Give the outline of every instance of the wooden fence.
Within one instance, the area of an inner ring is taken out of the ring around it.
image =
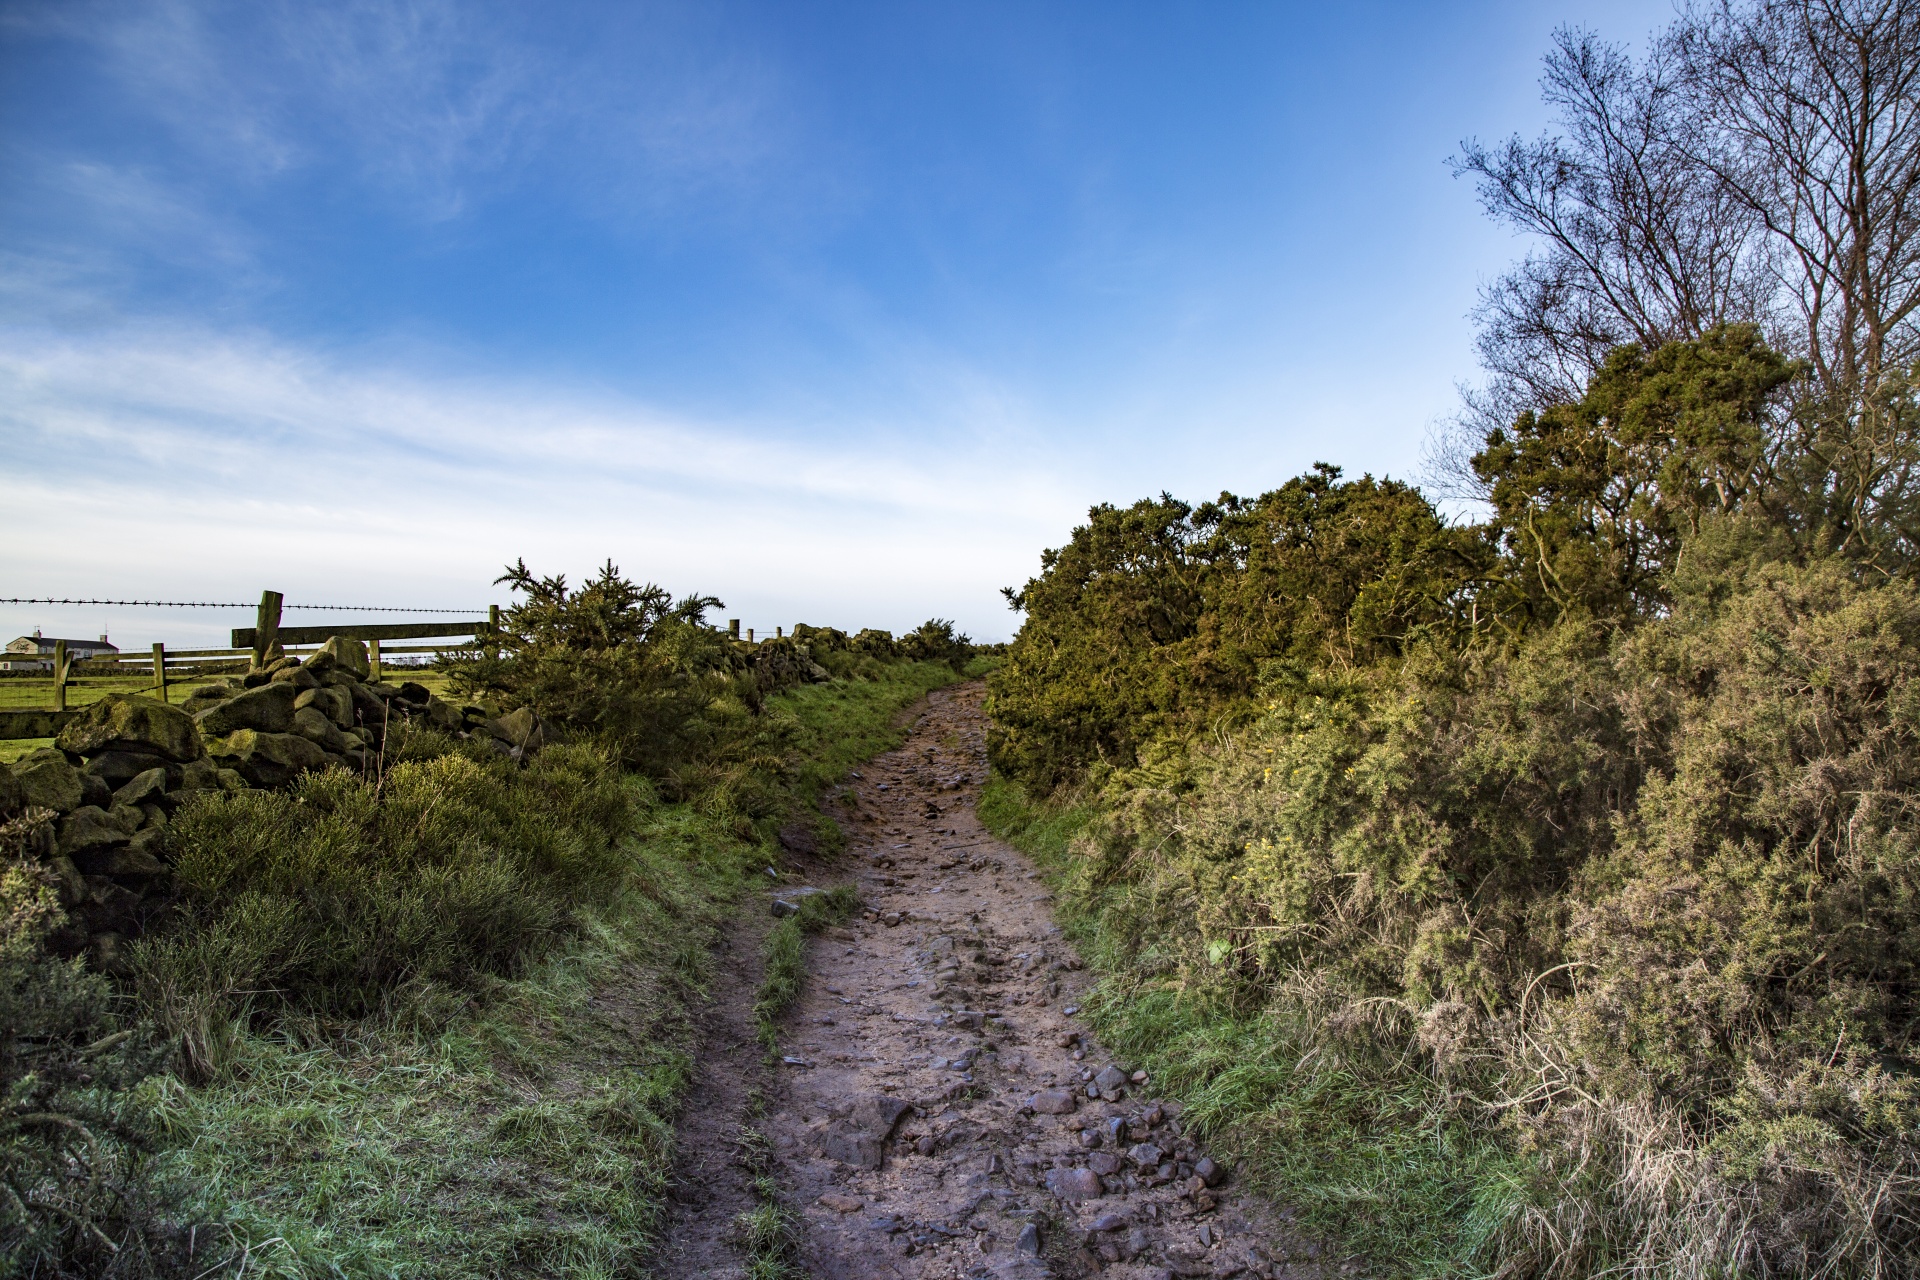
[[[498,629],[499,608],[490,606],[487,618],[392,624],[342,624],[311,627],[282,627],[282,593],[267,590],[262,595],[253,627],[232,629],[229,648],[169,649],[162,643],[153,644],[149,653],[131,653],[88,664],[116,668],[115,674],[152,673],[151,695],[169,701],[169,674],[222,666],[245,659],[249,665],[260,665],[277,642],[289,654],[309,653],[334,635],[366,641],[374,678],[378,678],[383,658],[443,652],[468,645],[460,643],[393,645],[391,641],[436,639],[474,641]],[[0,741],[52,737],[79,711],[67,709],[67,691],[72,681],[73,661],[63,640],[54,643],[50,709],[0,710]]]

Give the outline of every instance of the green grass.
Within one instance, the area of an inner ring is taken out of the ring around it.
[[[1300,1223],[1368,1262],[1374,1275],[1436,1278],[1478,1275],[1485,1247],[1533,1182],[1529,1163],[1451,1116],[1435,1084],[1412,1063],[1383,1059],[1360,1048],[1330,1053],[1322,1029],[1284,1011],[1235,1009],[1219,990],[1192,986],[1173,978],[1152,940],[1131,927],[1143,915],[1124,882],[1091,888],[1072,878],[1074,841],[1100,815],[1097,805],[1035,805],[1011,781],[995,775],[984,789],[977,812],[986,826],[1029,854],[1058,894],[1059,921],[1099,979],[1083,1010],[1105,1043],[1125,1063],[1151,1072],[1158,1090],[1185,1103],[1183,1122],[1242,1163],[1255,1189],[1293,1210]]]
[[[186,1196],[185,1221],[196,1224],[196,1265],[256,1275],[478,1277],[520,1273],[584,1278],[638,1275],[659,1219],[676,1105],[687,1081],[692,1033],[687,1011],[711,978],[711,945],[737,909],[762,909],[760,895],[745,892],[769,860],[763,833],[698,803],[646,804],[622,848],[632,867],[623,890],[589,909],[572,936],[510,978],[476,979],[449,1010],[450,993],[400,990],[383,1011],[346,1025],[285,1016],[259,1026],[238,1019],[224,1028],[227,1067],[210,1083],[194,1086],[168,1075],[142,1086],[166,1143],[156,1173]],[[798,802],[810,801],[848,768],[901,740],[900,709],[956,675],[940,664],[899,664],[879,679],[802,688],[768,700],[800,724],[783,777]],[[784,1237],[792,1222],[770,1187],[752,1222],[740,1224],[759,1277],[796,1276]],[[790,980],[798,990],[799,935],[851,906],[848,891],[817,895],[797,922]]]
[[[759,1037],[770,1053],[777,1048],[777,1020],[800,995],[804,980],[804,944],[807,937],[846,919],[859,905],[857,890],[848,883],[823,892],[797,899],[797,913],[782,918],[769,933],[764,973],[754,1008]]]

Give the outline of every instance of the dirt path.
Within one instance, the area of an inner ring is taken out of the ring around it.
[[[981,687],[976,683],[933,693],[902,749],[877,759],[850,780],[838,810],[851,847],[836,868],[815,868],[823,883],[852,877],[870,911],[811,944],[808,988],[786,1024],[782,1050],[790,1059],[767,1084],[767,1113],[758,1126],[773,1142],[779,1181],[804,1219],[803,1263],[815,1279],[1106,1276],[1121,1280],[1192,1276],[1315,1276],[1310,1252],[1267,1207],[1237,1193],[1232,1179],[1182,1134],[1176,1106],[1155,1100],[1150,1082],[1111,1060],[1074,1020],[1081,966],[1050,919],[1048,894],[1023,856],[985,832],[973,812],[986,771]],[[674,1228],[661,1275],[736,1275],[741,1259],[717,1252],[726,1219],[746,1205],[745,1176],[737,1168],[712,1181],[711,1201]],[[709,1144],[706,1163],[725,1156],[720,1136],[742,1124],[737,1110],[728,1118],[694,1120],[692,1140]]]

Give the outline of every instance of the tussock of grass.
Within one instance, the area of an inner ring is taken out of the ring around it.
[[[779,920],[769,935],[765,969],[754,1010],[760,1038],[770,1051],[777,1047],[777,1019],[799,997],[804,979],[804,944],[807,937],[846,919],[859,905],[858,893],[852,885],[840,885],[830,890],[798,899],[798,912]]]

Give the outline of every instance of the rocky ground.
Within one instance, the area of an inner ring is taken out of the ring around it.
[[[1273,1208],[1239,1191],[1231,1170],[1216,1165],[1182,1127],[1177,1105],[1156,1097],[1151,1080],[1108,1056],[1074,1017],[1084,981],[1079,961],[1051,919],[1048,893],[1024,857],[983,830],[973,811],[986,770],[980,684],[933,693],[902,747],[852,776],[837,803],[850,848],[835,864],[807,868],[822,884],[852,878],[869,910],[811,944],[807,990],[783,1027],[782,1063],[769,1078],[752,1037],[750,1006],[757,973],[757,939],[735,939],[729,973],[716,996],[683,1141],[675,1220],[656,1266],[664,1277],[741,1276],[746,1264],[732,1219],[755,1204],[754,1178],[770,1178],[803,1220],[800,1265],[820,1280],[878,1277],[1264,1277],[1321,1275],[1313,1250]]]

